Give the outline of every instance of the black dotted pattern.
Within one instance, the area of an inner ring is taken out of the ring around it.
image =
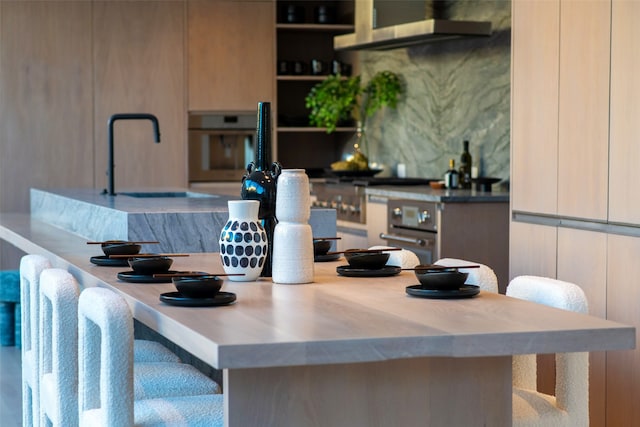
[[[220,251],[223,262],[225,266],[248,268],[262,267],[264,262],[267,250],[267,238],[266,233],[261,223],[233,220],[229,220],[221,232],[220,241]]]

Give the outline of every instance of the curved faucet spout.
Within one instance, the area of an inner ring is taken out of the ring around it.
[[[160,143],[160,138],[159,123],[157,117],[152,114],[144,113],[119,113],[117,114],[113,114],[108,120],[108,145],[109,149],[108,156],[108,169],[107,173],[108,177],[108,189],[105,191],[110,195],[116,195],[114,187],[114,136],[113,129],[115,121],[120,120],[149,120],[152,122],[156,143]]]

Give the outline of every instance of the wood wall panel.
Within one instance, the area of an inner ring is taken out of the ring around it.
[[[638,165],[640,165],[640,144],[637,139],[640,133],[640,62],[640,1],[616,1],[612,3],[611,81],[610,145],[609,192],[609,221],[640,225],[640,203],[638,203]]]
[[[609,70],[610,62],[610,1],[599,0],[561,1],[559,109],[558,193],[558,214],[571,217],[600,220],[607,220],[608,165]]]
[[[509,276],[510,279],[520,275],[536,275],[550,277],[556,277],[557,239],[557,231],[556,227],[518,222],[512,221],[510,225]]]
[[[274,77],[275,69],[275,28],[274,5],[272,1],[264,0],[242,1],[233,0],[205,1],[188,1],[188,111],[256,111],[258,101],[275,101]]]
[[[91,4],[86,2],[21,2],[1,1],[0,7],[2,11],[0,57],[0,211],[29,212],[29,187],[93,187],[93,179],[91,39]]]
[[[579,285],[586,294],[589,304],[589,313],[605,319],[607,315],[607,234],[598,232],[565,228],[558,228],[558,249],[557,278]],[[605,363],[605,352],[591,352],[590,357],[590,379],[589,384],[590,424],[594,426],[605,426],[605,410],[606,406],[605,395],[606,386]]]
[[[151,121],[117,121],[114,127],[115,153],[115,189],[139,187],[187,187],[187,132],[184,88],[185,82],[184,45],[185,3],[181,1],[137,1],[133,2],[94,2],[93,7],[95,118],[95,176],[97,188],[105,188],[107,181],[106,175],[108,150],[107,119],[114,113],[150,113],[158,116],[162,143],[155,144]]]
[[[519,1],[512,4],[512,26],[518,30],[512,34],[512,82],[511,137],[517,144],[511,144],[511,197],[513,210],[554,214],[557,210],[557,182],[558,118],[559,17],[559,0],[553,1]]]

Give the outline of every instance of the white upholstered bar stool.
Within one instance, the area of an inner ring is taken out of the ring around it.
[[[589,354],[585,352],[556,354],[556,375],[555,396],[544,394],[537,391],[536,355],[514,356],[513,361],[513,426],[523,427],[528,426],[534,427],[589,426]],[[561,309],[582,313],[588,313],[588,303],[585,295],[581,288],[575,284],[550,278],[534,276],[518,276],[510,281],[505,295]]]
[[[462,268],[458,270],[469,274],[464,284],[476,285],[483,291],[497,293],[499,292],[497,275],[489,266],[476,262],[453,258],[441,258],[434,264],[446,266],[479,265],[479,268]]]
[[[42,426],[56,426],[65,427],[78,425],[78,312],[79,284],[67,270],[54,268],[44,270],[40,277],[40,326],[39,330],[40,356],[40,417]],[[136,362],[136,369],[134,375],[134,398],[138,398],[205,393],[213,393],[219,390],[219,386],[192,366],[173,362]]]
[[[79,328],[79,406],[80,426],[95,426],[116,427],[173,425],[190,426],[222,426],[224,422],[223,394],[211,394],[134,400],[133,321],[129,308],[123,298],[108,289],[100,288],[89,288],[81,293],[78,312]]]
[[[43,270],[51,267],[50,260],[40,255],[30,254],[22,257],[20,262],[21,300],[21,327],[22,345],[21,349],[22,361],[22,409],[23,427],[39,426],[39,395],[39,350],[38,337],[39,315],[39,300],[40,275]]]

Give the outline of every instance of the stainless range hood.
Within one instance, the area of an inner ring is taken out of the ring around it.
[[[463,37],[482,36],[491,36],[491,22],[481,21],[460,21],[444,19],[427,19],[419,21],[403,23],[374,29],[373,15],[374,17],[373,0],[360,0],[355,2],[355,33],[334,36],[334,49],[338,51],[343,50],[357,50],[361,49],[380,50],[385,50]]]

